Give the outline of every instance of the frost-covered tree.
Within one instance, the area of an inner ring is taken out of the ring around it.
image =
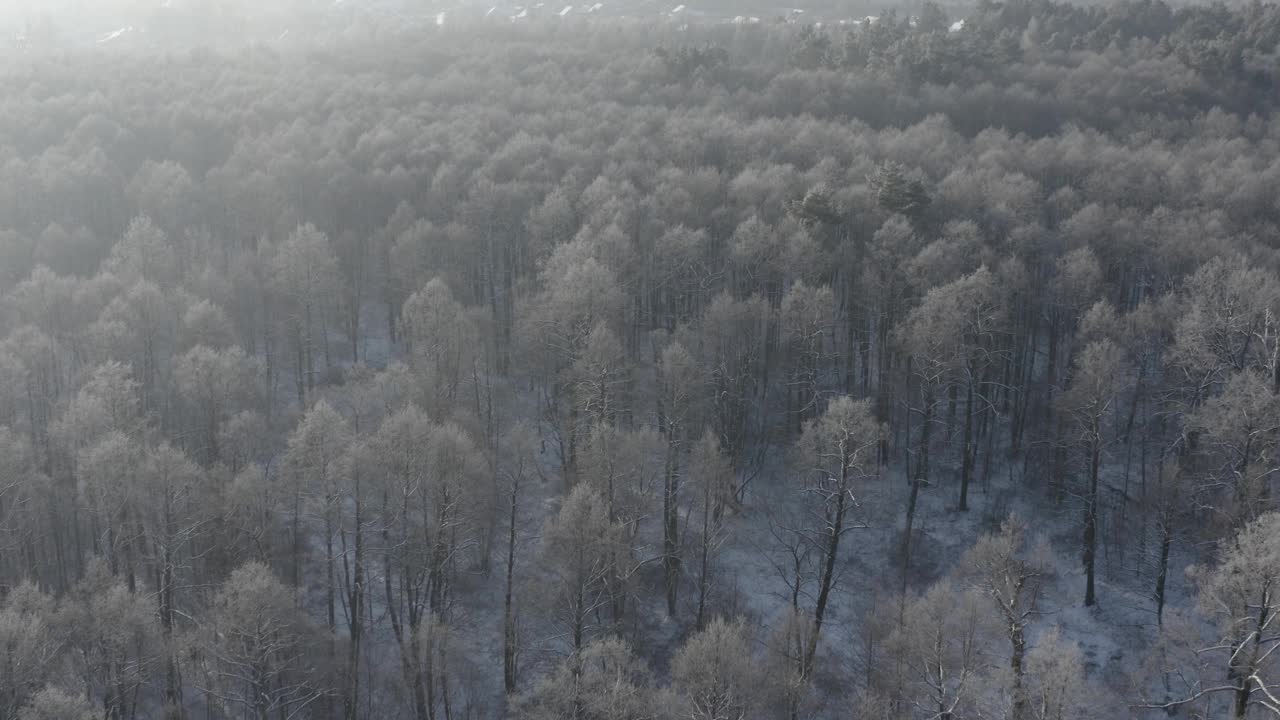
[[[687,716],[697,720],[746,720],[759,701],[761,679],[760,670],[755,663],[751,640],[744,625],[716,619],[686,641],[672,660],[673,683]]]
[[[709,428],[692,448],[689,459],[688,476],[691,494],[694,499],[694,550],[697,560],[697,602],[695,614],[695,627],[703,628],[707,617],[709,601],[717,579],[721,573],[719,558],[722,547],[728,539],[728,513],[734,504],[735,477],[731,460],[723,451],[719,440]]]
[[[645,720],[661,716],[662,705],[658,695],[652,688],[650,673],[641,660],[635,657],[629,645],[620,639],[608,637],[595,640],[563,661],[553,674],[517,701],[511,716],[523,720]]]
[[[94,709],[84,697],[50,686],[39,691],[16,715],[17,720],[94,720],[98,717]]]
[[[992,604],[998,624],[1003,628],[1009,643],[1009,656],[1011,717],[1017,720],[1027,716],[1028,700],[1025,684],[1027,656],[1027,628],[1039,614],[1043,586],[1052,570],[1050,560],[1042,547],[1028,548],[1026,539],[1027,527],[1019,517],[1011,516],[1002,523],[999,533],[984,536],[965,554],[960,563],[960,572],[966,583]]]
[[[278,316],[284,323],[288,341],[292,346],[295,387],[300,405],[304,403],[306,394],[316,386],[315,355],[318,348],[327,359],[327,320],[340,284],[336,255],[327,236],[313,225],[300,225],[275,251],[271,264],[270,284],[279,300]]]
[[[42,684],[51,677],[61,650],[61,644],[56,633],[57,629],[51,622],[52,599],[30,584],[23,584],[12,590],[0,610],[0,666],[6,670],[0,678],[0,716],[15,717],[20,709],[37,700]]]
[[[546,595],[543,601],[553,621],[567,639],[572,653],[579,653],[586,647],[598,612],[610,603],[609,581],[619,572],[616,563],[630,561],[618,551],[622,530],[621,526],[609,517],[604,501],[595,491],[584,485],[578,485],[565,499],[558,513],[549,520],[543,534],[543,547],[540,559],[545,574],[539,584]]]
[[[1083,492],[1083,562],[1086,576],[1085,605],[1090,606],[1096,602],[1095,582],[1100,502],[1100,486],[1104,449],[1110,438],[1104,424],[1120,391],[1125,369],[1125,359],[1121,349],[1109,340],[1093,341],[1083,349],[1077,359],[1070,388],[1058,398],[1059,409],[1070,418],[1075,434],[1074,443],[1085,452],[1086,477]]]
[[[848,533],[864,525],[855,514],[859,507],[859,486],[863,481],[876,475],[879,469],[877,453],[882,429],[872,414],[870,400],[855,401],[847,397],[838,397],[832,401],[821,416],[806,423],[803,434],[796,445],[798,478],[814,521],[805,533],[806,540],[814,546],[820,563],[811,623],[799,662],[800,675],[807,677],[811,673],[832,592],[838,581],[842,541]]]
[[[230,716],[246,715],[263,720],[280,716],[296,716],[324,696],[325,691],[320,681],[315,635],[297,606],[292,593],[266,566],[250,562],[234,570],[214,596],[204,636],[192,660],[209,686],[208,700]]]
[[[976,592],[960,589],[948,581],[941,581],[906,605],[900,626],[890,641],[898,662],[902,662],[903,682],[901,705],[908,708],[909,717],[957,720],[980,717],[979,688],[989,662],[984,645],[991,615],[983,606],[984,601]]]
[[[478,334],[466,314],[462,305],[455,300],[447,284],[439,278],[434,278],[406,300],[402,312],[403,337],[411,349],[412,362],[430,401],[430,409],[444,411],[457,401],[462,380],[470,360],[477,352]]]

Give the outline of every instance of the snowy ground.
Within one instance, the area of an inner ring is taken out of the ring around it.
[[[1133,675],[1157,629],[1152,594],[1154,572],[1133,539],[1123,561],[1105,535],[1120,518],[1104,515],[1099,544],[1098,605],[1084,609],[1084,576],[1080,559],[1081,513],[1079,500],[1069,496],[1057,506],[1040,477],[1022,478],[1022,460],[993,467],[989,484],[982,482],[981,464],[970,490],[970,510],[957,512],[959,461],[944,443],[938,448],[933,485],[920,493],[909,588],[917,593],[947,574],[981,534],[994,531],[1011,510],[1034,522],[1029,529],[1032,544],[1043,538],[1056,552],[1056,574],[1043,592],[1042,617],[1030,628],[1030,643],[1052,626],[1080,645],[1091,679],[1124,703],[1137,699]],[[899,464],[893,464],[858,490],[859,506],[853,516],[867,525],[846,535],[821,651],[844,682],[858,668],[857,645],[863,613],[875,603],[898,592],[901,582],[899,548],[909,487]],[[755,626],[762,647],[791,605],[783,557],[771,529],[771,520],[782,524],[803,498],[785,467],[786,446],[777,447],[749,487],[743,506],[731,517],[728,538],[720,553],[717,599],[732,605]],[[469,697],[480,717],[497,715],[502,707],[502,624],[504,559],[497,553],[488,574],[466,567],[458,583],[453,623],[460,696]],[[521,619],[522,687],[528,688],[563,656],[565,645],[553,632],[535,603],[537,539],[547,519],[555,514],[566,489],[550,440],[540,460],[542,478],[526,483],[526,512],[521,522],[517,573],[522,587],[517,604]],[[676,620],[667,618],[659,563],[649,563],[635,577],[636,598],[627,627],[614,628],[630,640],[660,678],[666,673],[665,663],[692,630],[692,582],[684,590],[682,613]],[[371,596],[377,627],[371,639],[378,652],[369,670],[369,683],[398,685],[399,669],[394,641],[383,616],[380,578],[373,579]],[[381,338],[385,310],[377,309],[365,318],[370,337],[361,343],[368,364],[379,368],[396,357],[397,350]],[[1177,545],[1170,563],[1169,607],[1190,606],[1184,568],[1194,560],[1186,547]],[[537,416],[536,402],[523,383],[507,383],[510,411],[523,417]],[[661,531],[655,516],[642,524],[637,555],[657,555]],[[1124,457],[1110,457],[1104,484],[1119,487]],[[310,596],[322,598],[321,577],[315,577]],[[377,717],[396,718],[397,709],[377,708]],[[636,377],[640,388],[653,376],[643,368]],[[814,598],[806,594],[801,602],[811,607]]]

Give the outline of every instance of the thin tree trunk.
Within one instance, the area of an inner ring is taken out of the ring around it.
[[[354,480],[354,550],[353,581],[350,593],[350,642],[348,656],[348,690],[344,706],[344,713],[346,720],[356,720],[358,713],[360,690],[360,676],[359,669],[364,626],[362,614],[364,610],[364,582],[365,578],[364,559],[363,509],[362,504],[359,473],[357,468]]]
[[[706,602],[709,591],[710,574],[710,549],[712,540],[710,536],[712,511],[711,502],[711,484],[709,478],[703,478],[703,502],[702,533],[698,588],[698,597],[695,626],[699,631],[704,627]]]
[[[973,469],[973,419],[974,415],[973,408],[974,399],[972,370],[970,368],[966,385],[966,397],[962,449],[962,472],[958,505],[957,509],[962,512],[968,511],[968,491]]]
[[[920,478],[911,480],[907,509],[903,545],[902,572],[901,583],[902,593],[905,603],[905,595],[908,583],[911,553],[911,547],[914,521],[918,499],[919,489],[922,483]]]
[[[1170,519],[1167,517],[1162,519],[1160,531],[1161,535],[1160,549],[1155,590],[1155,596],[1157,615],[1158,626],[1163,626],[1163,611],[1165,607],[1169,557],[1172,543],[1172,532]]]
[[[666,591],[667,613],[669,617],[676,617],[680,570],[680,562],[678,541],[679,523],[678,499],[679,487],[678,471],[676,467],[676,451],[674,447],[675,439],[671,437],[665,476],[663,512],[664,519],[663,548],[664,556],[663,561]]]
[[[917,465],[915,476],[911,483],[907,509],[902,556],[902,576],[901,581],[903,598],[905,598],[910,566],[912,537],[920,487],[929,483],[929,449],[934,401],[932,385],[926,382],[924,397],[924,415],[921,428],[920,451],[920,459]]]
[[[1024,720],[1026,713],[1026,700],[1024,688],[1024,660],[1026,645],[1024,632],[1021,624],[1011,624],[1010,635],[1012,649],[1010,664],[1013,680],[1013,685],[1011,692],[1013,704],[1011,720]]]
[[[837,489],[836,505],[829,520],[828,534],[826,540],[825,561],[819,587],[819,592],[815,605],[813,626],[801,668],[801,677],[808,678],[811,673],[829,598],[834,582],[840,540],[842,535],[846,503],[846,490],[848,486],[848,462],[842,453],[839,485]]]
[[[1100,419],[1095,415],[1092,421],[1090,444],[1090,453],[1089,486],[1086,502],[1086,513],[1084,531],[1084,561],[1086,573],[1086,584],[1085,607],[1092,606],[1096,603],[1095,575],[1097,536],[1098,488],[1101,448]]]
[[[513,604],[514,577],[517,535],[517,524],[519,493],[519,477],[513,477],[511,488],[511,499],[509,511],[509,525],[504,602],[504,644],[503,651],[504,689],[509,695],[515,691],[517,684],[516,649],[516,631]]]

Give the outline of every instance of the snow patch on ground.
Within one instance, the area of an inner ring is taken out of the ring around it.
[[[1107,532],[1128,522],[1122,513],[1112,510],[1101,519],[1097,583],[1098,603],[1092,608],[1083,607],[1085,581],[1080,559],[1082,505],[1079,497],[1054,498],[1041,474],[1001,460],[1008,453],[997,444],[990,472],[979,463],[970,490],[968,511],[957,510],[960,467],[957,450],[943,442],[937,447],[932,482],[919,496],[908,590],[918,594],[951,571],[980,535],[995,531],[1010,512],[1037,520],[1029,530],[1031,544],[1042,541],[1054,550],[1054,573],[1043,593],[1042,615],[1028,630],[1032,647],[1053,626],[1080,646],[1090,680],[1123,701],[1136,698],[1131,676],[1157,634],[1150,570],[1138,572],[1142,547],[1108,549]],[[747,488],[742,505],[728,520],[728,536],[718,559],[717,598],[733,597],[732,607],[747,618],[762,645],[789,614],[792,601],[786,549],[777,539],[784,528],[806,518],[805,496],[787,465],[792,437],[768,446],[763,466]],[[893,598],[902,586],[900,546],[909,484],[897,457],[891,465],[856,489],[858,505],[851,519],[857,526],[844,539],[820,652],[841,670],[857,667],[864,612],[878,601]],[[537,538],[546,520],[558,510],[566,489],[553,439],[549,435],[538,465],[541,477],[526,483],[517,572],[522,581],[518,602],[526,655],[521,687],[527,688],[560,658],[563,644],[536,608],[530,587],[536,574]],[[502,557],[494,557],[488,580],[478,567],[465,571],[459,582],[454,629],[472,689],[494,708],[501,704],[502,617]],[[691,632],[693,591],[686,583],[677,619],[666,617],[660,565],[651,562],[635,577],[637,597],[620,632],[637,643],[637,648],[660,676],[667,671],[661,665]],[[397,354],[383,330],[386,306],[373,305],[363,320],[362,359],[372,366],[383,366]],[[1187,608],[1194,592],[1182,569],[1195,560],[1189,547],[1177,544],[1169,566],[1169,609]],[[498,381],[513,417],[538,417],[538,399],[520,382]],[[1103,491],[1122,495],[1141,481],[1136,469],[1126,485],[1123,455],[1108,458],[1103,475]],[[370,672],[396,683],[395,646],[385,622],[375,630],[377,647],[389,649]],[[661,546],[661,526],[655,519],[644,520],[637,541],[640,558],[655,556]],[[800,606],[811,609],[816,589],[812,580],[798,591]],[[369,607],[378,614],[386,602],[371,590]],[[654,384],[648,368],[639,368],[644,387]],[[1095,717],[1123,717],[1101,712]]]

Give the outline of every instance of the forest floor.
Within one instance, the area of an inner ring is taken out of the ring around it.
[[[1041,480],[1019,460],[1010,464],[999,445],[991,472],[976,469],[967,511],[958,512],[959,460],[954,448],[944,442],[938,450],[933,484],[920,493],[908,586],[916,594],[947,575],[982,534],[996,531],[1009,513],[1038,520],[1028,531],[1030,546],[1045,542],[1051,550],[1053,573],[1042,593],[1041,614],[1028,631],[1030,644],[1051,627],[1079,645],[1089,677],[1126,703],[1140,694],[1132,679],[1157,631],[1151,547],[1122,548],[1110,539],[1139,533],[1115,533],[1119,510],[1104,503],[1100,527],[1096,606],[1084,608],[1084,573],[1081,561],[1082,500],[1067,493],[1059,503]],[[867,622],[877,604],[893,603],[902,586],[901,548],[908,486],[899,455],[857,491],[856,527],[846,535],[821,647],[823,674],[829,678],[859,676],[866,671],[861,652]],[[787,446],[770,449],[728,525],[726,541],[720,546],[714,604],[747,618],[762,649],[785,620],[792,602],[787,551],[777,529],[795,525],[803,498],[786,467]],[[450,637],[459,700],[483,715],[500,710],[506,701],[502,686],[504,559],[496,548],[489,569],[463,568],[456,590]],[[517,612],[520,619],[521,689],[528,689],[564,656],[566,643],[537,605],[545,580],[537,576],[539,536],[547,520],[554,517],[567,490],[556,449],[549,437],[539,458],[538,476],[527,482],[517,550]],[[693,630],[693,583],[687,581],[676,618],[667,616],[660,563],[644,563],[633,578],[633,596],[625,626],[612,628],[629,641],[660,678],[667,674],[666,663]],[[376,632],[370,639],[380,653],[368,668],[368,682],[394,688],[399,671],[394,639],[384,617],[385,601],[376,582],[370,598]],[[1188,607],[1193,602],[1184,569],[1195,561],[1192,548],[1176,543],[1170,563],[1168,608]],[[639,559],[660,553],[661,528],[656,516],[642,520],[636,543]],[[503,392],[519,417],[538,417],[535,397],[517,383],[504,382]],[[379,367],[396,358],[396,351],[385,339],[367,338],[361,348],[367,362]],[[1103,469],[1103,487],[1120,487],[1125,459],[1116,452]],[[812,583],[800,589],[801,607],[813,607]],[[311,596],[322,599],[323,577],[312,578]],[[396,707],[369,710],[392,720]]]

